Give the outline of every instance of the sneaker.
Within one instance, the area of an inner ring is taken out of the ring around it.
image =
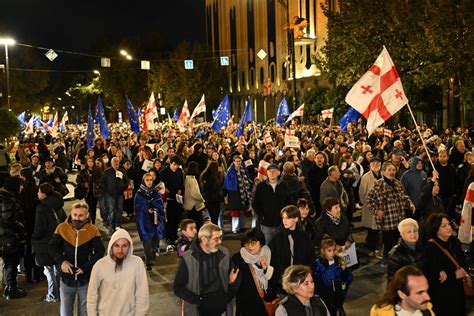
[[[175,251],[175,247],[172,245],[168,245],[166,248],[166,252],[171,252]]]
[[[26,296],[27,294],[26,290],[25,289],[20,287],[10,288],[7,287],[4,291],[3,295],[6,300],[21,298]]]
[[[42,299],[43,302],[50,303],[54,303],[59,302],[59,299],[48,299],[47,296],[44,296]]]
[[[383,255],[381,251],[377,250],[374,252],[374,257],[377,259],[381,260],[383,259]]]

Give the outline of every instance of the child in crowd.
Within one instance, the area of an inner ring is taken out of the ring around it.
[[[187,249],[188,250],[190,246],[192,241],[197,234],[196,224],[194,220],[189,219],[186,219],[182,220],[179,226],[181,235],[178,239],[177,243],[178,245],[178,256],[181,257],[184,253]]]
[[[338,256],[336,251],[337,247],[336,242],[326,235],[322,241],[320,253],[320,257],[315,261],[314,268],[314,277],[316,288],[316,292],[326,304],[331,316],[341,315],[345,315],[343,307],[344,300],[346,296],[349,285],[352,280],[352,272],[348,269],[344,260]]]

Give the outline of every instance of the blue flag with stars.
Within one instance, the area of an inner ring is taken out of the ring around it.
[[[254,120],[254,118],[251,105],[250,99],[248,100],[247,101],[246,106],[243,113],[236,131],[236,137],[241,137],[239,136],[243,135],[244,128],[247,122],[255,121]]]
[[[89,104],[88,118],[88,122],[87,129],[86,138],[87,148],[89,149],[93,147],[94,145],[94,120],[92,116],[91,109],[91,105]]]
[[[126,96],[127,110],[130,124],[132,132],[136,132],[138,133],[140,131],[139,124],[138,116],[134,109],[132,104],[127,95]]]
[[[179,118],[179,115],[178,108],[176,108],[173,115],[173,119],[171,119],[175,122],[177,122]]]
[[[100,126],[100,133],[105,140],[109,135],[109,131],[107,126],[107,122],[105,116],[102,101],[101,96],[98,97],[97,106],[97,120]]]
[[[17,117],[22,127],[23,126],[25,125],[26,113],[24,110],[20,115],[17,116],[19,117]]]
[[[221,129],[226,126],[230,116],[230,107],[229,102],[228,95],[226,95],[221,102],[219,106],[216,111],[216,115],[211,125],[211,128],[216,132],[217,132]]]
[[[346,112],[339,122],[339,126],[340,125],[343,132],[346,132],[348,123],[356,121],[361,115],[359,112],[352,107],[349,107],[348,111]]]
[[[290,115],[289,108],[287,103],[286,98],[283,98],[278,108],[276,120],[276,125],[280,125],[279,126],[283,125],[286,117]]]

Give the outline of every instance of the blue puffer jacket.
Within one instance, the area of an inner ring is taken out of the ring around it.
[[[425,171],[416,169],[418,162],[422,161],[419,156],[415,156],[409,159],[410,169],[404,172],[400,180],[407,194],[418,210],[419,206],[419,197],[421,193],[422,185],[427,181],[427,175]]]
[[[136,222],[139,234],[141,241],[145,241],[154,238],[161,239],[165,239],[165,217],[163,204],[162,200],[161,195],[158,191],[155,191],[152,197],[148,198],[139,191],[137,191],[134,202],[136,217]],[[154,224],[154,215],[147,211],[151,208],[157,209],[158,221],[158,225]]]

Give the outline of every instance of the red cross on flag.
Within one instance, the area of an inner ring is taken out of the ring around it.
[[[285,123],[286,124],[290,122],[294,118],[298,116],[299,117],[303,117],[304,113],[304,102],[301,106],[292,113],[290,115],[287,119]]]
[[[51,133],[53,137],[56,137],[58,132],[59,127],[59,123],[58,112],[56,111],[54,116],[52,130],[51,128]]]
[[[158,114],[155,101],[154,94],[153,92],[152,92],[145,110],[144,119],[144,131],[156,129],[155,128],[155,126],[154,119],[158,119]]]
[[[270,143],[274,142],[273,141],[271,135],[268,133],[264,135],[264,139],[263,139],[265,144]]]
[[[329,108],[331,109],[326,109],[321,111],[322,117],[324,119],[328,118],[332,118],[334,110],[334,108]]]
[[[471,183],[469,186],[465,197],[461,215],[461,221],[459,226],[458,239],[463,243],[470,244],[472,241],[472,224],[471,220],[472,216],[472,210],[474,206],[474,183]]]
[[[185,102],[181,111],[179,118],[177,122],[177,124],[182,130],[186,126],[190,117],[190,113],[188,107],[187,100],[185,100]]]
[[[195,108],[190,118],[191,121],[194,117],[195,117],[202,113],[204,113],[206,112],[205,95],[203,94],[201,99],[197,106]]]
[[[373,133],[375,129],[386,121],[408,103],[402,84],[395,66],[385,46],[374,64],[359,80],[352,88],[347,95],[345,101],[360,113],[367,119],[367,128],[369,135]]]

